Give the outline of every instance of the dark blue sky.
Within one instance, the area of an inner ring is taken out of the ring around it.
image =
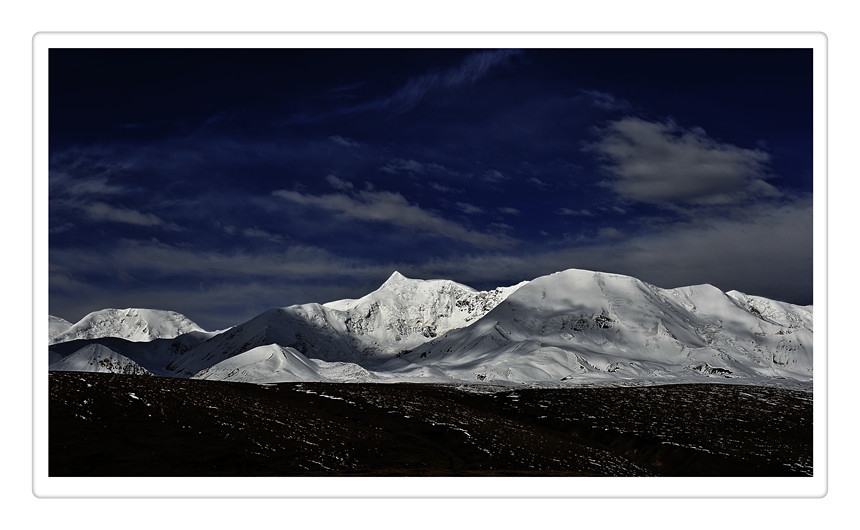
[[[270,307],[359,296],[373,290],[395,270],[414,278],[450,278],[483,290],[574,267],[630,274],[664,288],[703,283],[802,304],[812,304],[812,50],[440,50],[404,49],[382,50],[89,50],[53,49],[50,53],[50,235],[50,312],[72,321],[104,307],[147,307],[179,311],[209,330],[234,325]]]

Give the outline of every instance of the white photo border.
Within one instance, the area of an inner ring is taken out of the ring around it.
[[[302,32],[280,33],[48,33],[37,33],[33,38],[33,341],[32,375],[33,379],[33,494],[38,497],[86,498],[91,497],[198,498],[217,497],[246,498],[704,498],[767,498],[822,497],[827,494],[828,461],[827,456],[827,379],[827,37],[824,33],[806,32],[725,33],[547,32]],[[813,199],[815,334],[814,338],[813,477],[690,478],[544,477],[278,477],[268,478],[224,477],[119,478],[115,477],[48,477],[48,360],[47,351],[48,276],[48,51],[53,48],[806,48],[813,51]]]

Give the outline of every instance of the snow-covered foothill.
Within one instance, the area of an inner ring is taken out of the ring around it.
[[[152,375],[148,371],[130,359],[100,344],[90,344],[77,351],[49,365],[49,371],[65,371],[109,373],[133,375]]]
[[[355,363],[343,362],[330,362],[317,359],[309,359],[293,348],[271,344],[257,347],[226,359],[193,375],[193,379],[202,379],[241,382],[268,383],[311,381],[360,382],[379,381],[379,376]]]
[[[276,344],[270,344],[254,348],[224,360],[200,371],[193,375],[192,379],[205,379],[242,382],[269,383],[300,381],[317,381],[322,379],[317,372],[316,366],[304,356],[293,348],[283,347]]]

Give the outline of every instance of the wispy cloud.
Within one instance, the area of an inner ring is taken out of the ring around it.
[[[325,249],[306,245],[292,245],[278,252],[203,250],[174,245],[155,240],[144,241],[124,239],[112,247],[99,252],[83,254],[74,249],[54,251],[56,258],[52,260],[52,269],[58,273],[112,269],[160,277],[190,277],[205,278],[210,281],[226,278],[243,278],[286,277],[296,280],[334,278],[346,275],[351,276],[371,274],[379,274],[377,267],[359,261],[340,258]],[[266,232],[242,230],[243,235],[266,237]],[[77,256],[74,260],[65,258]]]
[[[573,216],[592,216],[594,215],[590,210],[586,209],[575,210],[563,207],[556,210],[556,213],[560,215]]]
[[[276,234],[254,227],[242,229],[242,234],[246,237],[260,239],[279,243],[284,241],[284,237],[278,234]]]
[[[479,214],[485,211],[481,208],[472,204],[461,202],[456,202],[457,207],[465,214]]]
[[[303,110],[293,115],[285,123],[296,122],[303,123],[314,122],[355,113],[372,111],[381,111],[399,115],[407,113],[425,101],[440,95],[475,85],[481,80],[496,71],[511,66],[515,58],[523,54],[523,50],[495,49],[476,52],[465,57],[456,65],[443,70],[426,72],[408,79],[404,84],[387,95],[362,102],[319,111]],[[340,97],[364,83],[348,84],[341,90],[333,89],[328,92],[332,97]]]
[[[408,172],[422,174],[426,172],[428,167],[426,164],[413,160],[405,159],[401,159],[393,159],[387,162],[380,170],[386,173],[395,174],[402,172]]]
[[[402,173],[418,174],[422,175],[429,174],[435,174],[451,176],[460,176],[460,172],[435,162],[422,162],[411,159],[394,158],[388,161],[379,170],[392,175]]]
[[[580,92],[589,98],[589,101],[595,106],[607,110],[611,110],[615,111],[626,110],[630,108],[631,104],[622,98],[619,98],[609,93],[596,90],[591,90],[581,89]]]
[[[459,65],[440,72],[430,72],[410,79],[403,86],[390,96],[367,104],[365,108],[385,108],[400,113],[407,112],[429,97],[436,93],[460,88],[473,85],[496,69],[510,65],[513,58],[522,54],[522,50],[486,50],[471,54],[462,60]]]
[[[724,205],[754,198],[778,196],[779,192],[767,182],[769,155],[761,150],[743,148],[713,139],[701,128],[684,128],[672,121],[653,122],[633,117],[628,117],[611,123],[600,132],[600,139],[585,149],[597,152],[605,164],[605,168],[612,177],[609,184],[624,199],[659,205]]]
[[[350,138],[337,135],[329,136],[329,140],[338,145],[351,148],[355,148],[362,147],[362,144],[359,142]]]
[[[598,237],[604,239],[617,240],[623,238],[623,234],[617,229],[613,227],[604,227],[599,229],[597,233]]]
[[[49,178],[49,192],[52,199],[63,197],[112,196],[126,194],[131,191],[128,187],[112,182],[105,176],[93,176],[79,175],[73,176],[64,171],[57,171],[51,170]]]
[[[387,224],[400,227],[412,231],[464,242],[482,248],[508,248],[516,244],[514,240],[504,235],[475,231],[410,203],[399,193],[363,190],[354,195],[341,194],[311,195],[289,190],[277,190],[272,194],[295,203],[323,209],[328,211],[338,218]]]
[[[122,207],[115,207],[102,202],[94,202],[81,207],[91,219],[99,221],[106,221],[130,224],[141,226],[157,226],[165,224],[163,220],[156,215],[145,213]]]
[[[481,176],[482,179],[488,182],[495,183],[499,183],[508,180],[508,177],[500,171],[495,169],[484,171],[484,173]]]
[[[540,189],[546,189],[548,188],[548,184],[544,181],[536,177],[531,177],[526,181],[533,185],[539,188]]]
[[[451,187],[434,181],[431,181],[426,183],[429,187],[439,192],[444,193],[463,193],[464,190],[456,188]]]

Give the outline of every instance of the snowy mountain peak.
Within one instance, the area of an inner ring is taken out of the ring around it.
[[[385,286],[392,286],[396,285],[401,284],[410,280],[410,279],[404,276],[398,271],[394,271],[391,275],[382,285]]]
[[[204,330],[184,315],[171,311],[135,308],[120,309],[106,308],[89,314],[66,330],[49,338],[51,344],[80,339],[93,339],[107,337],[116,337],[135,342],[146,342],[161,338],[174,338],[180,335],[194,331],[203,332]]]
[[[515,292],[482,319],[420,346],[402,357],[417,363],[432,364],[468,380],[468,374],[479,380],[534,381],[553,380],[582,381],[638,379],[695,380],[710,377],[756,380],[773,377],[807,381],[812,377],[812,312],[807,308],[733,292],[725,293],[708,284],[664,290],[629,276],[571,269],[535,279]]]

